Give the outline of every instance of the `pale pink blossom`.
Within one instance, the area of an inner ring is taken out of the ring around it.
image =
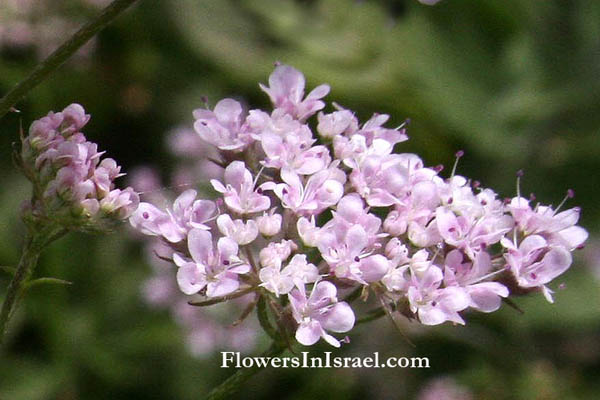
[[[572,257],[570,252],[562,246],[556,246],[551,244],[541,236],[537,235],[532,235],[524,238],[518,245],[504,237],[501,244],[508,250],[505,254],[505,258],[510,269],[517,280],[518,285],[525,288],[531,288],[538,287],[544,292],[545,296],[549,302],[553,302],[551,294],[545,285],[566,271],[570,266],[572,262]]]
[[[262,90],[268,94],[275,108],[284,110],[291,115],[299,120],[304,120],[323,108],[326,104],[321,99],[327,95],[330,89],[328,85],[321,85],[312,90],[304,99],[305,80],[304,76],[301,72],[290,66],[284,65],[279,65],[269,77],[269,86],[259,85]]]
[[[235,291],[239,288],[238,274],[245,274],[250,270],[250,266],[238,257],[238,244],[230,238],[224,237],[219,239],[214,247],[212,236],[207,230],[194,229],[189,232],[188,239],[188,248],[192,259],[191,261],[175,253],[173,259],[179,268],[177,274],[177,281],[181,290],[186,294],[194,294],[206,288],[206,297],[212,297],[223,296]]]
[[[225,168],[224,180],[225,184],[215,179],[210,181],[215,190],[223,194],[225,203],[232,210],[241,214],[247,214],[265,211],[270,207],[270,201],[268,197],[261,194],[262,189],[255,189],[255,183],[253,180],[251,172],[246,168],[244,163],[240,161],[234,161]]]
[[[332,283],[325,281],[316,283],[309,297],[306,296],[305,289],[303,285],[296,289],[292,290],[288,296],[292,310],[292,314],[298,325],[296,333],[296,339],[300,343],[307,346],[312,345],[322,338],[334,347],[340,347],[340,342],[334,337],[326,332],[329,331],[341,333],[351,330],[354,325],[355,317],[351,307],[345,302],[338,302],[337,297],[337,289]]]
[[[196,199],[197,193],[194,189],[188,189],[179,195],[175,201],[172,209],[165,212],[148,203],[140,203],[139,208],[131,215],[130,222],[133,227],[148,235],[161,236],[168,241],[174,243],[180,242],[186,238],[189,231],[194,228],[203,229],[208,229],[207,223],[214,218],[216,210],[216,206],[214,202],[207,200]]]
[[[372,254],[372,250],[369,249],[369,235],[361,225],[355,225],[348,229],[332,229],[325,232],[321,232],[319,239],[318,248],[323,258],[329,265],[333,274],[339,278],[344,278],[357,281],[362,284],[366,284],[380,280],[387,272],[391,266],[390,261],[384,256],[380,254]]]
[[[275,263],[271,266],[262,268],[259,272],[259,277],[262,283],[261,286],[272,292],[277,296],[281,294],[287,294],[295,286],[299,287],[309,283],[313,283],[319,279],[319,275],[317,267],[313,263],[308,263],[305,255],[295,254],[286,267],[280,270],[280,263]]]
[[[268,214],[265,212],[260,216],[256,217],[255,220],[259,231],[262,235],[266,237],[270,237],[275,235],[280,232],[282,225],[282,221],[283,219],[281,214],[276,213],[275,209],[272,209]]]
[[[282,203],[283,207],[290,209],[299,215],[307,216],[317,214],[321,212],[328,207],[335,205],[342,197],[344,190],[343,185],[345,181],[343,174],[339,174],[340,170],[336,168],[329,168],[329,169],[321,171],[309,177],[304,185],[302,178],[297,174],[290,170],[284,168],[281,172],[281,177],[284,183],[269,185],[263,185],[264,188],[273,190]]]
[[[258,228],[257,223],[253,220],[244,221],[240,219],[232,220],[231,216],[227,214],[222,214],[215,220],[220,231],[223,235],[232,239],[239,245],[246,245],[254,241],[258,235]]]
[[[225,99],[218,102],[213,111],[205,109],[200,109],[194,110],[193,115],[195,119],[194,128],[201,138],[205,141],[215,146],[221,150],[233,151],[238,152],[242,150],[252,143],[253,139],[250,131],[244,123],[243,118],[243,110],[240,103],[232,99]]]
[[[460,251],[455,249],[451,251],[447,254],[445,259],[444,282],[446,286],[458,286],[463,287],[470,298],[470,307],[483,312],[493,312],[500,308],[502,298],[508,297],[509,293],[508,289],[502,284],[497,282],[483,281],[490,276],[492,269],[491,259],[487,252],[480,252],[474,261],[468,260],[465,261],[463,255]]]
[[[291,255],[291,253],[297,249],[297,245],[293,241],[289,240],[283,240],[280,242],[271,242],[259,252],[259,256],[260,264],[264,267],[272,267],[281,268],[282,263]]]
[[[464,321],[458,313],[468,307],[470,303],[469,296],[463,288],[453,286],[449,287],[440,287],[443,280],[443,274],[440,268],[432,264],[426,271],[419,275],[412,274],[407,295],[411,311],[417,315],[421,323],[428,325],[435,325],[440,324],[446,321],[450,321],[455,323],[464,324]]]

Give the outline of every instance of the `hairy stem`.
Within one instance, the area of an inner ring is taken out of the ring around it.
[[[72,55],[87,42],[97,33],[105,27],[121,13],[138,0],[114,0],[111,4],[104,9],[96,18],[85,25],[34,69],[29,76],[19,83],[0,100],[0,119],[19,101],[31,90],[44,80],[45,78],[58,68]]]
[[[233,398],[232,396],[241,389],[243,383],[266,367],[258,366],[255,362],[252,367],[239,369],[222,383],[211,391],[205,399],[206,400],[216,400]],[[285,349],[285,347],[275,342],[273,342],[270,348],[259,356],[262,357],[273,357],[282,353]]]
[[[27,235],[22,252],[21,258],[13,277],[8,287],[0,313],[0,344],[2,344],[7,329],[8,323],[14,312],[24,292],[27,283],[33,273],[41,251],[52,241],[65,234],[66,232],[63,228],[51,227],[47,227],[35,232],[31,232]]]

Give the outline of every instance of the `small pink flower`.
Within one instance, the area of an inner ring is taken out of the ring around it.
[[[226,167],[224,177],[225,185],[215,179],[210,181],[215,190],[223,194],[225,202],[229,208],[238,213],[243,214],[247,214],[265,211],[270,207],[270,201],[268,197],[261,194],[262,189],[255,190],[255,185],[250,172],[242,161],[234,161]]]
[[[258,235],[258,228],[256,222],[253,220],[249,220],[245,222],[240,219],[232,220],[230,215],[226,214],[222,214],[217,219],[217,225],[222,234],[234,240],[238,245],[246,245],[254,241]]]
[[[235,151],[238,152],[244,150],[253,140],[249,130],[243,123],[242,117],[243,111],[241,104],[233,99],[225,99],[218,102],[213,111],[202,109],[197,109],[193,113],[195,119],[194,128],[203,140],[215,146],[221,150]]]
[[[553,302],[551,294],[545,285],[566,271],[570,266],[572,262],[572,257],[570,252],[562,246],[557,246],[549,244],[542,236],[536,235],[533,235],[525,237],[518,246],[509,240],[504,238],[501,243],[509,251],[505,254],[505,258],[520,287],[528,288],[540,287],[549,302]]]
[[[119,219],[126,219],[136,210],[139,204],[139,195],[131,188],[129,187],[124,190],[114,189],[111,191],[100,201],[99,206],[101,210],[107,214],[113,214]]]
[[[354,280],[362,284],[366,284],[380,280],[388,271],[391,267],[391,263],[385,256],[378,254],[372,255],[372,250],[369,252],[369,236],[362,226],[358,225],[354,225],[349,229],[340,228],[328,230],[320,233],[318,248],[323,258],[328,264],[336,277]]]
[[[583,244],[588,239],[588,234],[586,230],[576,225],[578,221],[581,209],[577,207],[557,213],[550,207],[539,205],[533,210],[529,205],[529,201],[523,198],[515,197],[511,201],[507,207],[513,216],[520,230],[527,234],[538,234],[543,236],[552,243],[563,246],[570,250],[573,250]]]
[[[325,114],[319,111],[317,130],[322,137],[328,138],[332,138],[347,132],[355,132],[358,128],[358,121],[351,111],[342,109],[343,110],[336,111],[330,114]]]
[[[284,65],[279,65],[269,77],[269,87],[259,83],[260,88],[268,94],[275,108],[284,110],[299,120],[304,120],[325,107],[325,103],[320,100],[328,94],[330,89],[328,85],[320,85],[310,92],[304,100],[305,78],[301,72],[290,66]]]
[[[432,265],[420,274],[413,274],[408,289],[408,298],[411,311],[416,314],[421,322],[426,325],[436,325],[448,321],[464,324],[464,321],[458,313],[468,307],[470,303],[469,296],[463,288],[453,286],[444,288],[440,288],[443,278],[443,272],[436,266]]]
[[[289,240],[283,240],[280,242],[271,242],[264,248],[259,252],[259,256],[260,264],[264,267],[275,267],[280,270],[282,264],[291,254],[291,253],[297,249],[297,245],[293,241]]]
[[[280,214],[275,213],[275,209],[272,209],[268,215],[265,211],[262,216],[259,216],[255,218],[256,223],[259,231],[262,235],[266,237],[270,237],[275,235],[280,232],[282,225],[283,216]]]
[[[332,168],[320,171],[309,177],[304,185],[300,176],[291,170],[285,169],[281,170],[281,177],[284,183],[276,184],[263,185],[264,189],[272,189],[281,200],[283,207],[290,209],[299,215],[313,215],[321,212],[328,207],[335,205],[343,195],[344,174],[339,174],[337,168]]]
[[[355,322],[355,316],[350,306],[345,302],[338,302],[337,297],[337,289],[332,283],[325,281],[316,283],[308,299],[306,296],[305,289],[303,285],[298,288],[293,290],[288,296],[292,310],[293,317],[299,325],[296,334],[296,338],[299,343],[308,346],[312,345],[322,338],[334,347],[340,347],[340,342],[334,337],[326,332],[329,331],[341,333],[351,330]]]
[[[238,257],[238,244],[228,237],[220,238],[217,242],[217,247],[213,247],[212,235],[206,230],[194,229],[189,232],[188,239],[188,248],[193,261],[188,260],[176,253],[172,256],[179,269],[177,273],[177,281],[182,292],[189,295],[197,293],[206,287],[206,297],[213,297],[223,296],[235,291],[240,287],[237,275],[246,273],[250,270],[250,266]]]
[[[139,208],[131,215],[130,222],[133,227],[148,235],[161,236],[171,243],[177,243],[185,239],[189,231],[194,228],[201,229],[208,229],[207,223],[214,218],[216,210],[216,206],[214,202],[207,200],[196,200],[197,191],[189,189],[180,194],[175,201],[172,210],[162,211],[148,203],[140,203]]]
[[[464,263],[463,254],[457,249],[451,251],[447,254],[445,259],[444,282],[447,287],[452,286],[458,286],[463,287],[470,298],[470,307],[483,312],[493,312],[500,308],[501,304],[501,298],[508,297],[509,293],[508,289],[503,285],[497,282],[481,282],[488,277],[492,269],[491,259],[487,252],[482,252],[478,253],[476,258],[472,263],[469,259]]]
[[[307,262],[306,255],[295,254],[286,267],[281,270],[279,265],[275,265],[262,268],[259,273],[259,277],[262,283],[261,286],[272,292],[277,296],[290,292],[295,285],[299,287],[309,283],[313,283],[319,279],[318,271],[315,265]]]

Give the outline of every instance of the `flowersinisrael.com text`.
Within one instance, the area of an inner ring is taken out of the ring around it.
[[[301,352],[300,356],[280,357],[242,357],[239,352],[230,352],[221,352],[222,359],[221,368],[250,368],[257,367],[262,368],[266,367],[279,368],[430,368],[429,358],[425,357],[396,357],[380,358],[379,353],[375,351],[372,356],[362,357],[346,357],[332,356],[332,352],[324,352],[323,356],[309,356],[309,352]]]

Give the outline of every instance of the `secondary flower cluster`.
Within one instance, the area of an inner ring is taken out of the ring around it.
[[[50,112],[47,116],[33,122],[29,130],[29,135],[22,138],[22,151],[18,158],[20,166],[34,187],[32,199],[25,207],[26,215],[31,219],[37,221],[52,221],[64,227],[95,231],[108,229],[117,221],[128,218],[139,204],[139,197],[132,188],[120,189],[115,188],[114,180],[121,175],[119,165],[111,158],[100,159],[104,152],[98,152],[96,143],[88,142],[81,130],[91,118],[79,104],[71,104],[59,113]]]
[[[254,292],[258,303],[267,305],[282,337],[293,330],[299,343],[310,346],[322,338],[336,347],[341,342],[329,333],[349,332],[357,321],[349,301],[374,295],[387,313],[398,312],[429,326],[449,321],[464,324],[461,313],[469,308],[484,312],[496,311],[508,295],[540,291],[552,302],[552,292],[546,285],[567,270],[572,263],[571,252],[585,242],[588,232],[576,225],[581,211],[577,208],[562,211],[538,204],[519,196],[501,201],[491,189],[482,188],[479,183],[453,173],[446,179],[439,175],[441,168],[428,168],[417,155],[394,152],[407,137],[404,127],[385,128],[389,115],[376,114],[362,125],[351,111],[334,104],[335,110],[325,114],[323,98],[330,88],[323,84],[304,96],[305,80],[299,70],[280,64],[269,78],[269,86],[259,85],[275,106],[271,113],[256,109],[246,112],[240,103],[230,98],[219,101],[213,109],[194,110],[195,129],[201,139],[218,149],[218,159],[212,161],[224,168],[223,178],[210,180],[218,200],[199,199],[195,190],[184,191],[166,211],[143,202],[129,220],[142,233],[161,238],[172,250],[171,260],[177,267],[177,283],[184,294],[205,296],[210,304]],[[339,300],[339,291],[351,292],[346,301]],[[263,327],[270,322],[262,316]]]

